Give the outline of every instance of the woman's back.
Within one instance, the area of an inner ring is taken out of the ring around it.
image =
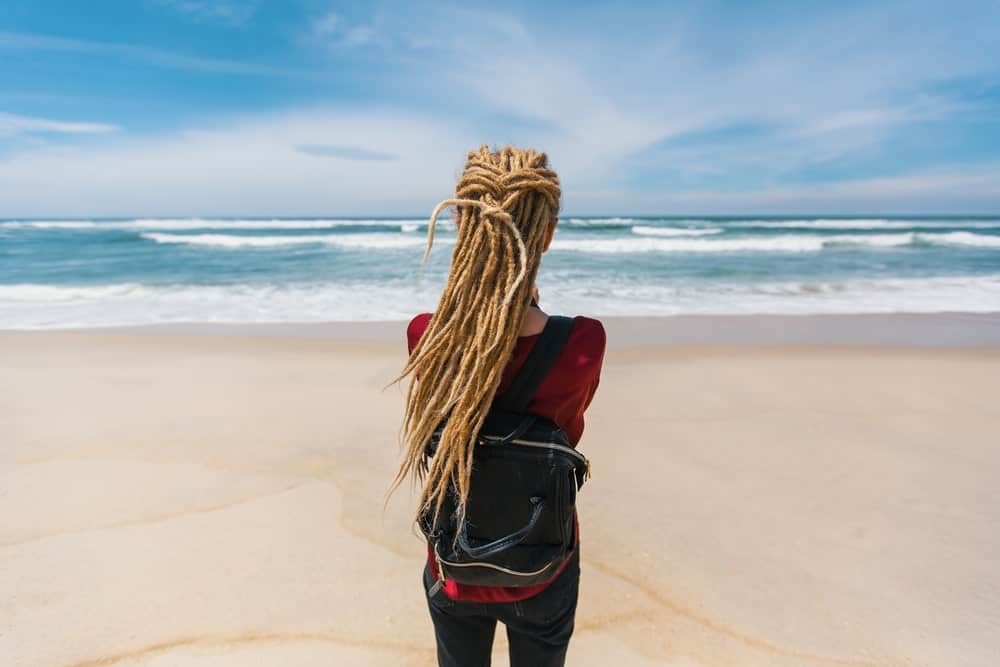
[[[561,193],[557,176],[544,153],[508,147],[494,151],[485,146],[469,153],[453,199],[442,200],[429,220],[427,253],[433,242],[438,212],[454,205],[455,239],[448,279],[433,315],[426,312],[413,318],[407,330],[409,358],[399,378],[411,377],[403,420],[404,457],[394,484],[410,477],[421,482],[417,517],[429,543],[423,581],[437,641],[440,666],[488,665],[496,622],[506,624],[512,667],[562,665],[573,629],[579,582],[579,528],[575,511],[575,493],[586,476],[586,459],[565,446],[578,444],[584,429],[584,414],[598,387],[606,337],[600,321],[585,317],[549,319],[537,306],[535,282],[543,253],[549,248],[557,226]],[[520,426],[500,432],[485,431],[485,424],[500,417],[517,419]],[[548,435],[519,437],[540,424]]]
[[[578,443],[584,431],[584,413],[598,388],[606,341],[604,329],[599,320],[581,316],[576,316],[570,336],[558,358],[542,382],[528,406],[528,412],[549,419],[564,430],[573,446]],[[449,599],[471,602],[510,603],[525,600],[539,594],[560,575],[567,563],[562,564],[550,581],[537,585],[517,587],[497,587],[462,584],[451,580],[445,582],[441,590]],[[525,362],[538,339],[540,333],[519,337],[501,378],[498,394],[503,394]],[[412,352],[429,324],[431,313],[422,313],[412,319],[407,329],[408,349]],[[432,582],[437,582],[435,556],[428,548],[428,564]],[[579,540],[579,526],[574,520],[577,544]]]
[[[543,381],[529,405],[529,412],[552,420],[565,431],[574,445],[579,442],[584,430],[584,412],[589,405],[598,386],[606,342],[604,328],[600,321],[588,317],[576,316],[570,337],[558,359]],[[498,393],[504,392],[524,363],[538,338],[539,333],[519,337],[501,378]],[[408,350],[412,352],[428,325],[431,317],[431,313],[422,313],[412,319],[407,329]]]

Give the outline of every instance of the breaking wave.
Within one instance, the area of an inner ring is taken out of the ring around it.
[[[847,245],[880,247],[901,246],[913,243],[915,237],[913,233],[884,235],[839,235],[829,236],[789,235],[766,237],[749,237],[729,239],[683,238],[659,238],[641,237],[606,239],[558,239],[551,244],[554,249],[581,252],[606,253],[628,253],[651,252],[674,253],[728,253],[751,252],[791,253],[802,252],[818,252],[829,246]]]
[[[316,235],[262,236],[210,234],[191,234],[143,233],[142,238],[163,244],[181,244],[227,248],[272,248],[302,245],[329,245],[353,248],[388,249],[422,247],[427,243],[422,237],[406,236],[396,236],[384,234],[338,234]],[[439,243],[447,244],[449,239],[440,239]]]
[[[718,234],[723,232],[723,229],[716,227],[698,229],[694,228],[660,227],[636,225],[632,227],[631,231],[635,234],[645,236],[678,237],[691,236],[702,236]]]

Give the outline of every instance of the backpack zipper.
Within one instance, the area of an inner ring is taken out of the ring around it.
[[[445,560],[440,557],[437,545],[435,545],[435,554],[443,581],[443,572],[442,563],[452,567],[486,567],[512,575],[525,577],[536,576],[551,567],[551,562],[538,570],[533,572],[521,572],[489,563],[482,562],[464,563],[457,563]]]
[[[555,449],[563,452],[575,458],[583,463],[589,471],[589,460],[581,453],[574,448],[554,443],[549,443],[519,439],[513,439],[507,442],[520,445],[538,447],[542,448]],[[489,436],[485,436],[484,439],[490,441],[497,442],[502,439]]]

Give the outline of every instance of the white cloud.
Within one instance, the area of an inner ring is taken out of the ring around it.
[[[333,34],[338,29],[342,22],[340,16],[335,12],[331,11],[323,15],[314,21],[313,26],[313,31],[316,35],[321,37]]]
[[[373,43],[377,41],[378,35],[375,29],[371,26],[362,25],[364,26],[356,26],[346,31],[342,41],[343,46],[358,46]]]
[[[384,35],[378,28],[374,19],[369,23],[361,23],[351,24],[336,12],[328,12],[313,20],[311,26],[310,35],[316,42],[337,48],[350,48],[373,45],[380,46],[390,46]]]
[[[303,144],[294,146],[296,150],[302,153],[318,157],[325,157],[338,159],[372,161],[381,161],[397,159],[394,154],[351,145],[325,144]]]
[[[156,4],[170,8],[197,21],[213,22],[236,26],[241,25],[251,19],[257,10],[257,2],[253,0],[155,0]]]
[[[453,193],[454,179],[468,146],[474,145],[472,133],[458,124],[388,111],[315,110],[274,115],[229,123],[226,127],[182,132],[161,137],[125,140],[103,148],[41,148],[0,159],[0,217],[63,215],[309,215],[347,215],[364,213],[419,214]],[[349,151],[355,159],[319,159],[300,147],[321,145]],[[357,156],[392,156],[396,159],[361,159]]]
[[[26,116],[0,112],[0,137],[7,137],[25,134],[100,134],[113,132],[119,129],[117,126],[105,123],[60,121],[43,118]]]

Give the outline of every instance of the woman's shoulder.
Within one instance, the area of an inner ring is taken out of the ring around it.
[[[431,317],[432,313],[426,312],[428,313],[420,313],[414,316],[410,321],[407,328],[408,333],[413,331],[422,332],[426,327]]]
[[[575,316],[573,328],[571,335],[572,337],[589,341],[589,342],[598,343],[603,347],[606,342],[606,336],[603,324],[600,320],[584,316]]]
[[[606,335],[603,325],[600,320],[584,316],[576,316],[567,346],[574,351],[578,365],[595,364],[599,365],[603,357],[606,344]]]
[[[411,319],[407,327],[407,339],[411,350],[419,340],[428,326],[431,317],[431,313],[420,313]]]

